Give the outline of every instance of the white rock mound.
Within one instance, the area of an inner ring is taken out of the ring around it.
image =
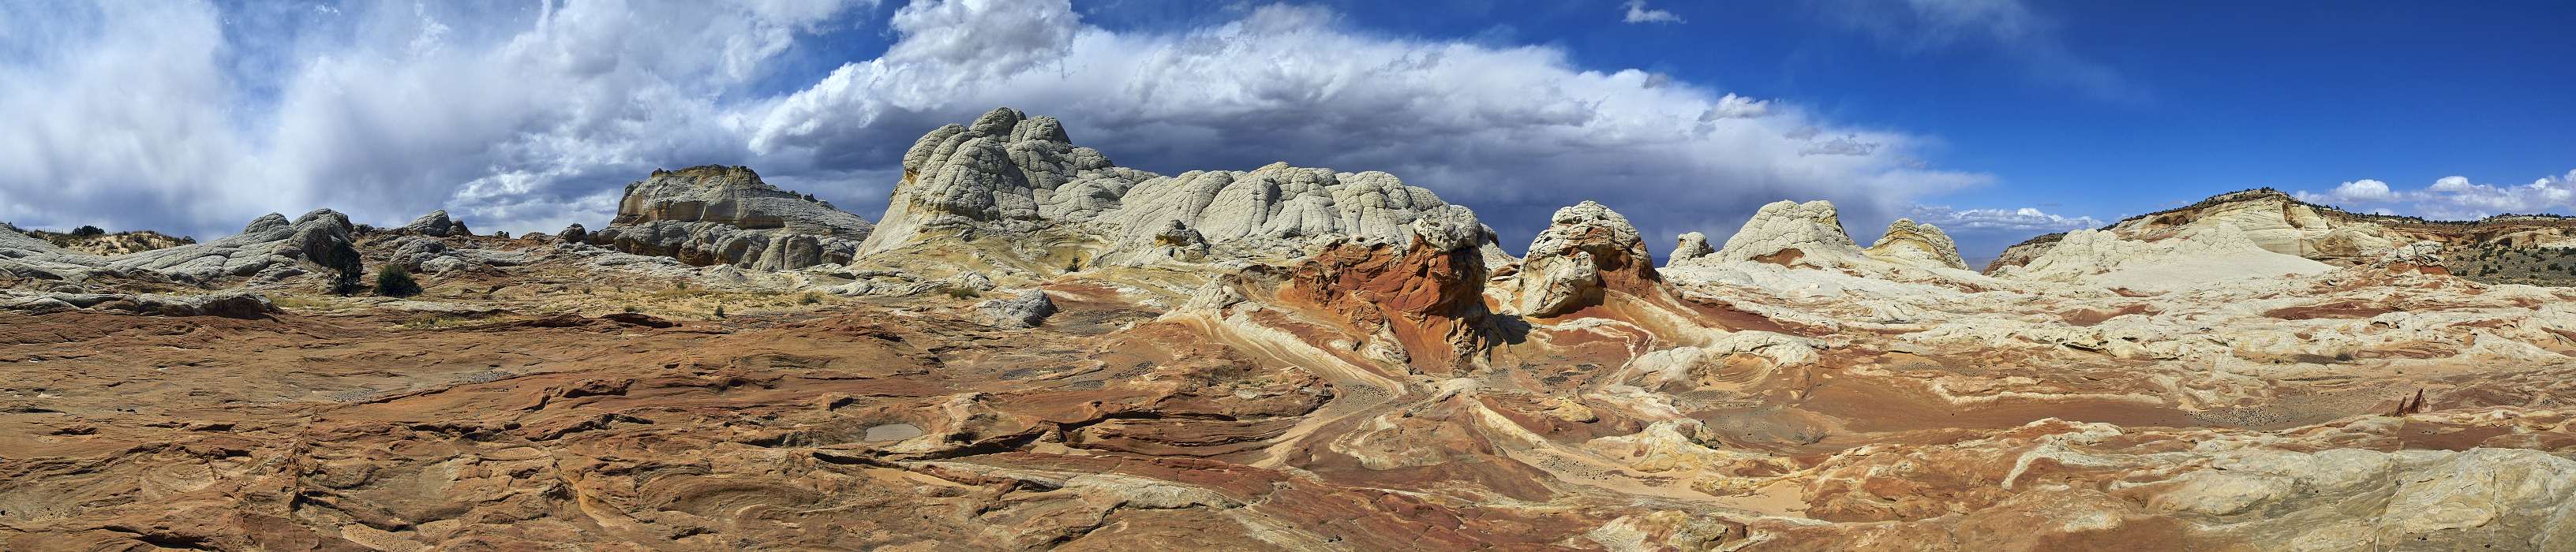
[[[1959,254],[1954,241],[1936,226],[1929,224],[1919,224],[1907,218],[1900,218],[1892,223],[1878,241],[1864,251],[1870,255],[1885,260],[1915,264],[1925,264],[1963,270],[1968,268]]]
[[[2231,224],[2193,228],[2174,238],[2153,242],[2124,240],[2107,231],[2082,230],[2071,232],[2054,247],[2022,267],[2004,267],[1998,276],[2144,290],[2176,290],[2220,281],[2327,272],[2333,267],[2320,262],[2264,249]]]
[[[1790,266],[1810,266],[1820,268],[1832,268],[1863,261],[1868,257],[1841,227],[1835,206],[1828,201],[1818,200],[1804,203],[1780,201],[1764,205],[1716,254],[1699,258],[1707,262],[1757,261]]]
[[[858,252],[865,255],[941,240],[996,236],[1014,240],[1081,245],[1097,249],[1103,262],[1127,264],[1257,256],[1296,256],[1303,245],[1337,237],[1408,245],[1411,223],[1450,206],[1433,193],[1381,172],[1348,173],[1276,163],[1250,171],[1193,171],[1169,177],[1115,165],[1097,150],[1071,145],[1060,121],[1003,108],[980,116],[973,124],[944,126],[919,139],[904,158],[905,178],[896,186],[885,218]]]
[[[846,263],[875,226],[859,216],[836,209],[827,202],[768,185],[749,168],[707,165],[672,171],[656,170],[649,179],[629,184],[620,203],[619,213],[609,226],[592,232],[568,228],[563,234],[638,255],[670,256],[692,265],[728,265],[757,270],[789,270],[828,263]]]
[[[1709,244],[1705,234],[1694,231],[1680,235],[1675,249],[1667,262],[1672,263],[1687,259],[1692,259],[1716,253]]]

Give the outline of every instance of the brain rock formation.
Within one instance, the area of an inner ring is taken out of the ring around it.
[[[635,254],[669,256],[694,265],[723,264],[758,270],[782,270],[849,261],[874,226],[859,216],[835,209],[831,204],[769,185],[749,168],[709,165],[671,171],[657,170],[647,179],[627,185],[617,216],[607,227],[582,233],[587,241]]]
[[[1961,257],[1953,240],[1937,227],[1929,224],[1919,224],[1906,217],[1892,222],[1880,239],[1865,251],[1869,254],[1881,257],[1933,263],[1945,267],[1964,270],[1968,268]]]
[[[1278,163],[1248,171],[1192,171],[1170,177],[1117,166],[1096,149],[1073,146],[1060,121],[1004,108],[987,113],[969,125],[947,125],[925,135],[904,155],[904,180],[896,186],[885,219],[861,249],[867,255],[948,238],[970,240],[987,236],[1088,246],[1107,262],[1135,264],[1198,258],[1201,247],[1227,258],[1297,256],[1301,246],[1343,237],[1407,246],[1409,224],[1447,205],[1429,190],[1407,185],[1385,172],[1345,173]]]
[[[1558,316],[1603,303],[1606,291],[1615,289],[1633,293],[1662,284],[1638,231],[1621,215],[1596,202],[1587,201],[1557,210],[1551,218],[1551,226],[1536,236],[1518,272],[1516,298],[1511,304],[1518,314],[1542,317]]]
[[[1790,266],[1802,265],[1829,268],[1851,263],[1864,257],[1863,252],[1842,228],[1836,208],[1829,201],[1817,200],[1804,203],[1780,201],[1765,205],[1713,255],[1701,258],[1711,262],[1757,261]]]

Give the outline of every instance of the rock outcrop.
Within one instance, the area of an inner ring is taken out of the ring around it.
[[[1829,201],[1817,200],[1804,203],[1781,201],[1765,205],[1714,254],[1699,259],[1710,262],[1757,261],[1788,266],[1837,267],[1866,258],[1861,249],[1842,228],[1836,208]]]
[[[707,165],[672,171],[656,170],[649,179],[628,184],[616,218],[607,228],[583,232],[585,241],[636,254],[674,257],[692,265],[731,265],[754,270],[788,270],[821,264],[848,262],[874,226],[861,217],[833,208],[830,203],[770,186],[749,168]]]
[[[463,222],[454,220],[446,210],[440,209],[422,216],[396,230],[434,237],[461,236],[474,235]]]
[[[1513,310],[1522,315],[1541,317],[1554,317],[1603,303],[1607,290],[1618,290],[1642,296],[1663,283],[1637,230],[1621,215],[1596,202],[1587,201],[1557,210],[1551,218],[1551,226],[1536,236],[1518,272]]]
[[[1916,223],[1910,219],[1900,218],[1892,223],[1878,241],[1864,251],[1875,257],[1911,262],[1925,262],[1944,267],[1963,270],[1968,267],[1960,256],[1952,239],[1934,225]]]
[[[1405,246],[1382,242],[1341,240],[1291,268],[1276,294],[1283,303],[1311,306],[1330,313],[1365,337],[1368,356],[1430,373],[1449,373],[1472,356],[1502,341],[1483,299],[1488,270],[1478,249],[1488,232],[1466,209],[1453,206],[1419,219],[1406,230],[1410,236]],[[1190,302],[1202,308],[1221,308],[1244,299],[1229,286],[1215,285],[1201,289]]]
[[[215,316],[231,318],[263,318],[279,310],[263,293],[235,290],[196,295],[42,292],[0,289],[0,310],[36,314],[78,310],[163,316]]]
[[[1686,259],[1693,259],[1715,253],[1709,244],[1705,234],[1695,231],[1682,234],[1678,237],[1677,245],[1667,263],[1677,262]]]
[[[12,231],[0,230],[0,271],[24,278],[81,281],[101,275],[160,279],[190,285],[208,285],[225,278],[246,277],[264,281],[274,281],[307,273],[306,263],[330,268],[344,261],[355,263],[355,258],[341,259],[341,255],[355,255],[350,236],[352,226],[345,215],[325,209],[310,212],[291,221],[279,214],[268,214],[253,221],[239,234],[211,241],[106,257],[65,250]]]
[[[971,240],[989,236],[1091,247],[1104,262],[1133,264],[1198,259],[1198,248],[1225,258],[1292,258],[1303,253],[1300,247],[1344,237],[1407,246],[1409,224],[1448,205],[1427,189],[1410,186],[1383,172],[1344,173],[1277,163],[1250,171],[1193,171],[1169,177],[1115,165],[1097,150],[1073,146],[1059,121],[1004,108],[987,113],[972,124],[943,126],[919,139],[904,157],[904,180],[896,185],[885,219],[860,251],[864,255],[945,239]]]
[[[1026,328],[1036,326],[1057,312],[1057,307],[1045,291],[1032,289],[1020,292],[1008,298],[987,300],[974,305],[975,311],[987,323],[1004,327]]]
[[[2129,240],[2157,241],[2193,228],[2208,228],[2223,224],[2235,226],[2252,242],[2266,250],[2341,266],[2366,265],[2391,248],[2422,241],[2432,241],[2451,248],[2490,245],[2514,247],[2537,247],[2576,242],[2576,219],[2551,215],[2501,215],[2475,221],[2437,221],[2411,217],[2357,213],[2302,201],[2287,193],[2265,188],[2217,195],[2183,207],[2128,218],[2101,229]],[[2034,259],[2057,241],[2052,233],[2012,246],[1987,269],[1988,273]]]
[[[2221,223],[2217,226],[2197,228],[2172,238],[2154,242],[2121,239],[2110,231],[2074,231],[2026,266],[2005,269],[1999,275],[2029,279],[2083,283],[2138,290],[2172,290],[2224,280],[2321,273],[2334,268],[2320,262],[2266,250],[2231,224]]]
[[[115,256],[196,243],[193,238],[176,237],[149,230],[108,233],[89,227],[67,233],[22,230],[5,223],[0,223],[0,232],[12,232],[51,244],[63,251],[99,256]]]

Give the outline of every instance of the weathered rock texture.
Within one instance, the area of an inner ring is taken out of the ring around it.
[[[1250,171],[1193,171],[1170,177],[1117,166],[1097,150],[1073,146],[1059,121],[1004,108],[987,113],[970,125],[948,125],[927,134],[904,155],[904,180],[896,186],[884,221],[860,251],[864,255],[947,239],[970,241],[985,237],[1081,245],[1108,262],[1138,265],[1167,260],[1196,261],[1209,252],[1227,258],[1291,258],[1304,253],[1301,247],[1342,237],[1405,246],[1410,238],[1407,229],[1414,221],[1447,206],[1437,195],[1381,172],[1344,173],[1277,163]]]
[[[1699,258],[1711,262],[1757,261],[1790,266],[1836,267],[1865,258],[1863,252],[1842,228],[1835,208],[1829,201],[1817,200],[1804,203],[1781,201],[1765,205],[1713,255]]]
[[[308,268],[336,266],[336,253],[350,246],[351,225],[345,215],[325,209],[313,211],[291,221],[279,214],[268,214],[253,221],[239,234],[203,243],[187,244],[115,256],[98,256],[66,250],[13,231],[0,230],[0,270],[16,277],[49,280],[82,281],[97,277],[147,278],[191,285],[210,285],[227,278],[249,278],[270,282],[308,273]]]
[[[874,226],[860,217],[834,208],[828,203],[771,186],[748,168],[709,165],[671,171],[657,170],[648,179],[629,184],[620,203],[618,216],[606,228],[578,233],[587,241],[630,253],[673,257],[693,265],[727,264],[754,270],[787,270],[823,264],[848,262]]]
[[[1008,298],[983,301],[975,306],[977,314],[989,323],[1001,326],[1023,328],[1036,326],[1057,312],[1056,306],[1043,290],[1027,290]]]
[[[196,243],[194,239],[183,237],[175,237],[149,230],[89,234],[23,230],[0,222],[0,231],[14,232],[52,244],[62,250],[98,256],[115,256]]]
[[[1939,266],[1964,270],[1968,268],[1961,258],[1952,239],[1935,226],[1928,224],[1919,224],[1907,218],[1900,218],[1892,223],[1878,241],[1864,251],[1871,255],[1884,258],[1933,263]]]
[[[1716,253],[1709,244],[1705,234],[1696,231],[1685,233],[1679,236],[1676,247],[1669,262],[1700,257]]]
[[[2262,249],[2342,266],[2369,263],[2390,248],[2428,240],[2449,247],[2465,247],[2488,244],[2516,247],[2563,246],[2576,243],[2576,219],[2550,215],[2501,215],[2475,221],[2434,221],[2421,218],[2357,213],[2302,201],[2286,193],[2267,188],[2217,195],[2191,205],[2125,219],[2100,230],[2131,240],[2155,241],[2190,229],[2232,224]],[[2026,263],[2057,240],[2050,234],[2014,246],[1985,270],[1991,274],[2002,267]]]
[[[1366,336],[1368,352],[1376,359],[1436,373],[1449,373],[1465,366],[1469,358],[1502,341],[1496,321],[1491,319],[1484,298],[1487,271],[1477,247],[1486,230],[1469,212],[1455,208],[1415,221],[1407,248],[1381,242],[1340,241],[1291,269],[1277,296],[1287,304],[1308,305],[1332,313],[1337,321],[1352,325],[1354,334]],[[1193,301],[1213,309],[1228,305],[1228,299],[1197,298]],[[1209,293],[1226,293],[1222,287]]]
[[[463,222],[454,220],[446,210],[439,209],[418,218],[397,230],[433,237],[460,236],[473,235]]]
[[[1637,230],[1624,217],[1597,202],[1587,201],[1557,210],[1551,218],[1551,226],[1537,235],[1519,269],[1515,298],[1511,303],[1515,312],[1528,316],[1551,317],[1602,304],[1608,291],[1617,290],[1639,296],[1657,295],[1662,282]]]

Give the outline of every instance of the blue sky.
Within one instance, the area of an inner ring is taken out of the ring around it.
[[[0,5],[0,118],[22,122],[22,138],[0,143],[0,219],[38,228],[83,224],[219,235],[264,212],[330,207],[379,224],[446,207],[480,228],[525,232],[607,220],[618,188],[655,168],[711,163],[752,165],[772,181],[872,217],[882,208],[897,154],[922,132],[1002,104],[1064,119],[1078,142],[1145,170],[1248,169],[1270,162],[1389,172],[1473,208],[1517,250],[1555,207],[1593,198],[1629,214],[1663,251],[1680,231],[1727,235],[1757,206],[1773,200],[1835,199],[1852,234],[1865,243],[1899,215],[1942,223],[1974,260],[2030,235],[2090,226],[2232,190],[2266,185],[2354,209],[2460,218],[2576,207],[2575,63],[2559,52],[2576,9],[2567,3],[2143,3],[1926,0],[1787,2],[1209,2],[1166,0],[737,0],[725,2],[497,1],[479,3],[184,2]]]

